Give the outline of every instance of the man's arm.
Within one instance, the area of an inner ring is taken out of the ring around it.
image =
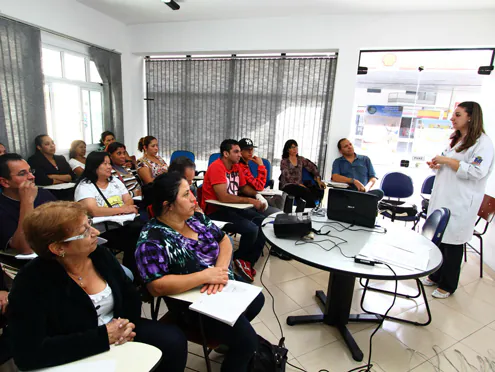
[[[36,198],[38,193],[38,189],[32,181],[25,181],[20,185],[19,190],[20,204],[19,219],[17,228],[9,243],[10,248],[14,249],[20,254],[29,254],[33,253],[32,249],[26,240],[23,228],[23,221],[27,214],[31,212],[34,208],[34,202]]]
[[[376,177],[371,177],[365,187],[366,191],[367,191],[371,190],[375,183],[376,183],[377,179]]]
[[[226,203],[249,204],[251,204],[255,206],[261,203],[257,200],[249,197],[245,197],[229,194],[227,191],[227,184],[225,183],[213,185],[213,189],[217,197],[218,201]],[[239,190],[244,190],[245,188],[250,186],[245,185]],[[254,196],[257,193],[253,190],[255,189],[250,188],[253,192]]]

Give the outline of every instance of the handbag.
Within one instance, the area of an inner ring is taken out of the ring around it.
[[[258,335],[258,342],[259,340],[258,350],[253,356],[249,370],[251,372],[285,372],[286,368],[288,350],[284,346],[285,338],[281,338],[278,345],[274,345],[262,337]]]

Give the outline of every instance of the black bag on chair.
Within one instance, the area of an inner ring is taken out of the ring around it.
[[[279,345],[274,345],[262,337],[258,335],[259,343],[258,350],[253,357],[249,371],[252,372],[285,372],[286,368],[288,350],[284,346],[285,337],[280,340]]]

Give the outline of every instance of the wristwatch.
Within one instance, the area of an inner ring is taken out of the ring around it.
[[[354,180],[355,182],[354,178],[351,178],[351,182],[349,183],[354,184]]]

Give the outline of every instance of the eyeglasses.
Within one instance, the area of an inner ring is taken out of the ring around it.
[[[91,229],[93,225],[93,223],[92,219],[88,219],[88,225],[89,225],[83,233],[83,234],[72,237],[69,238],[62,241],[63,242],[69,242],[79,240],[86,238],[90,236]]]
[[[16,176],[20,177],[24,177],[28,175],[29,173],[33,175],[35,174],[35,169],[30,169],[28,170],[24,170],[15,175]]]

